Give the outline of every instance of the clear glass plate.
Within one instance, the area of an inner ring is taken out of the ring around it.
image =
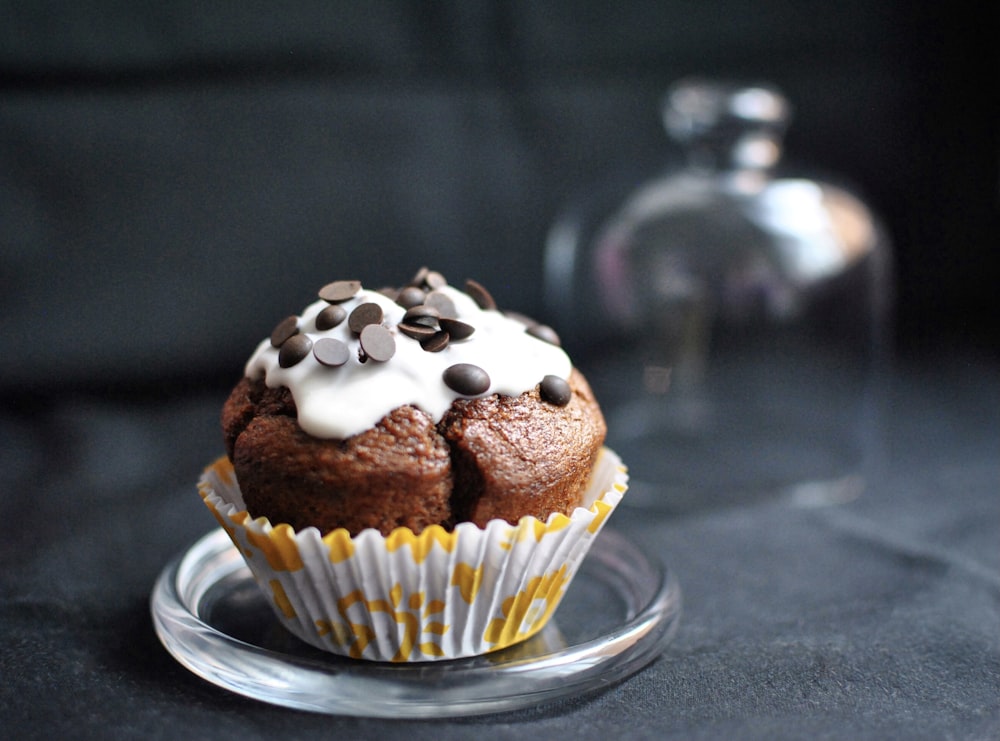
[[[463,716],[536,706],[544,701],[602,688],[641,669],[658,656],[676,631],[681,605],[679,586],[673,576],[618,533],[605,529],[589,553],[553,619],[542,632],[526,642],[494,653],[468,659],[402,664],[389,664],[346,659],[314,649],[289,633],[279,623],[227,535],[220,529],[207,534],[165,567],[151,593],[151,609],[156,632],[166,649],[191,672],[232,692],[272,704],[318,712],[354,716],[404,718]]]

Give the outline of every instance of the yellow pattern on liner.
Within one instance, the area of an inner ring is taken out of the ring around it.
[[[484,633],[484,641],[494,644],[494,648],[502,648],[527,639],[543,627],[560,601],[568,581],[566,564],[558,570],[547,575],[532,577],[522,591],[504,600],[502,607],[503,617],[491,620]]]
[[[439,525],[430,525],[416,535],[408,527],[400,527],[393,530],[385,539],[385,546],[389,552],[394,552],[404,546],[410,546],[414,561],[419,564],[425,560],[436,542],[448,553],[453,552],[458,538],[458,533],[454,531],[450,532]]]
[[[541,540],[546,531],[546,523],[536,518],[532,517],[525,522],[523,519],[518,528],[519,540],[526,540],[529,534],[533,536],[536,542]]]
[[[545,532],[548,533],[556,532],[569,526],[572,521],[570,517],[562,513],[555,513],[546,524]]]
[[[374,630],[367,625],[350,623],[345,624],[339,623],[334,623],[324,620],[317,620],[315,624],[317,628],[317,636],[322,637],[329,636],[336,645],[343,647],[349,646],[355,641],[360,641],[365,647],[375,637]]]
[[[402,600],[402,587],[398,582],[390,589],[390,598],[393,608],[398,608]]]
[[[533,538],[536,542],[540,542],[546,534],[557,532],[569,526],[572,521],[571,517],[559,512],[551,515],[546,522],[533,516],[525,516],[518,523],[517,527],[511,529],[507,535],[505,542],[501,543],[501,547],[508,551],[516,543],[525,542]],[[600,501],[598,501],[589,507],[588,511],[599,515],[611,508]],[[590,528],[590,532],[596,532],[604,518],[600,516],[600,522]]]
[[[444,650],[437,644],[430,642],[421,643],[419,647],[421,652],[425,655],[442,657],[446,655]]]
[[[249,514],[243,511],[234,514],[232,518],[223,515],[208,497],[213,492],[212,485],[208,482],[203,480],[198,482],[198,490],[203,501],[220,525],[243,556],[249,558],[254,554],[242,544],[236,535],[237,527],[242,528]],[[230,486],[235,483],[235,473],[231,463],[226,456],[222,456],[205,468],[205,473],[215,475],[223,485]]]
[[[500,548],[504,550],[510,550],[515,542],[517,542],[517,529],[509,526],[504,532],[501,540],[499,543]]]
[[[348,531],[343,528],[339,528],[323,536],[322,540],[329,550],[329,558],[332,563],[336,564],[347,560],[354,556],[355,548],[355,544]]]
[[[231,524],[230,520],[221,513],[218,510],[212,501],[208,497],[210,489],[206,483],[204,486],[199,485],[199,489],[204,503],[210,511],[221,527],[227,534],[234,545],[246,556],[250,555],[240,544],[236,534],[236,530]]]
[[[233,466],[227,457],[224,456],[219,458],[209,466],[212,472],[219,478],[221,482],[227,485],[231,485],[235,479]]]
[[[269,584],[272,591],[272,598],[275,605],[287,619],[295,618],[297,615],[280,581],[276,579],[272,579]]]
[[[597,501],[590,509],[595,512],[595,516],[587,527],[588,532],[596,534],[612,511],[612,507],[603,501]]]
[[[595,514],[594,518],[588,526],[588,532],[594,534],[598,532],[613,509],[613,507],[601,499],[594,502],[589,510]],[[611,485],[619,494],[623,494],[627,490],[626,486],[619,482],[615,482]],[[627,475],[627,470],[625,466],[620,465],[615,468],[621,476]]]
[[[352,623],[347,613],[354,605],[362,605],[368,613],[384,612],[403,627],[403,633],[397,652],[390,660],[396,662],[410,660],[415,649],[424,655],[443,656],[445,651],[434,641],[417,642],[421,632],[443,635],[451,626],[437,621],[422,622],[419,609],[425,599],[422,593],[411,594],[406,602],[412,609],[398,609],[403,602],[403,586],[397,583],[390,590],[390,600],[367,600],[362,590],[354,590],[337,601],[338,613],[347,625],[347,631],[323,621],[317,622],[321,635],[332,634],[339,644],[347,648],[351,657],[360,658],[369,644],[376,636],[369,624]]]
[[[424,617],[441,612],[445,609],[446,605],[444,601],[440,600],[431,600],[427,605],[423,613]]]
[[[295,538],[294,529],[289,525],[284,523],[272,527],[270,531],[259,533],[253,529],[246,527],[244,531],[250,545],[258,549],[262,552],[271,568],[276,571],[299,571],[304,565]]]
[[[484,569],[482,565],[478,567],[474,567],[466,563],[457,563],[450,582],[450,586],[458,586],[461,597],[466,603],[470,604],[474,601],[482,582]]]

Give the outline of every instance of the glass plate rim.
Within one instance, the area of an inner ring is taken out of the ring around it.
[[[227,534],[220,527],[202,536],[167,563],[156,580],[149,600],[155,630],[163,646],[180,664],[202,679],[240,695],[279,706],[335,715],[394,718],[438,718],[484,714],[537,706],[544,702],[605,687],[635,673],[657,658],[676,632],[681,610],[680,587],[672,571],[612,528],[605,528],[585,559],[577,580],[600,569],[623,580],[612,585],[630,608],[622,622],[606,632],[565,647],[525,658],[515,647],[483,657],[404,664],[388,664],[331,657],[316,658],[286,654],[230,636],[202,618],[198,602],[216,583],[246,567]]]

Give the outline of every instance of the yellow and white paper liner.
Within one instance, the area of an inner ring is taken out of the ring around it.
[[[569,517],[557,512],[544,521],[525,516],[515,527],[502,520],[490,521],[484,529],[470,523],[461,523],[451,532],[434,525],[415,535],[407,528],[398,528],[387,536],[370,529],[352,537],[342,528],[324,535],[314,527],[295,532],[288,524],[273,525],[265,518],[253,518],[247,513],[231,464],[224,456],[206,469],[197,485],[204,501],[236,545],[283,625],[303,640],[323,650],[355,658],[393,662],[450,659],[484,654],[521,642],[541,630],[555,610],[592,543],[627,489],[627,473],[616,453],[604,447],[596,463],[583,502]]]

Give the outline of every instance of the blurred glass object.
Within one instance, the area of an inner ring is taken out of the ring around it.
[[[608,415],[610,443],[630,466],[632,503],[678,511],[741,502],[760,495],[784,495],[803,505],[851,500],[861,492],[879,457],[879,405],[888,354],[887,326],[891,302],[890,249],[886,234],[871,210],[845,187],[778,172],[783,135],[790,118],[790,102],[771,85],[744,86],[688,79],[669,89],[662,108],[666,131],[684,153],[684,164],[631,190],[621,198],[597,199],[564,213],[553,225],[546,248],[546,307],[560,327],[585,327],[587,334],[569,338]]]

